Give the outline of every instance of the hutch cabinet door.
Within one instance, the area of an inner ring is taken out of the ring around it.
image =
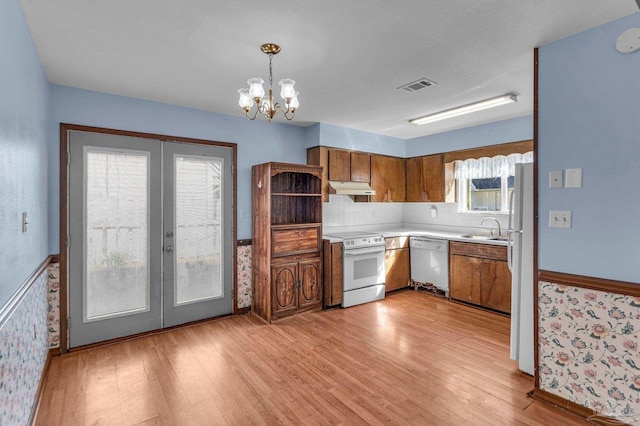
[[[272,315],[276,316],[290,310],[296,310],[298,306],[297,294],[298,270],[298,263],[286,263],[272,266]]]
[[[321,303],[322,299],[321,282],[322,284],[322,264],[321,259],[312,259],[308,260],[300,261],[299,266],[300,281],[299,306],[301,308]]]

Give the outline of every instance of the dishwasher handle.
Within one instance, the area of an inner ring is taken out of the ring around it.
[[[441,251],[448,252],[448,240],[436,239],[427,238],[423,237],[410,237],[410,248],[416,249],[436,251]]]

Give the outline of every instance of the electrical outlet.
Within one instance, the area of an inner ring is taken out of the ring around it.
[[[28,219],[27,212],[22,212],[22,233],[26,233],[28,229],[28,223],[29,225]]]
[[[556,228],[571,228],[572,219],[572,215],[571,211],[561,211],[551,210],[549,213],[549,227]]]
[[[549,188],[562,188],[563,186],[563,173],[560,169],[560,171],[550,171],[549,174]]]

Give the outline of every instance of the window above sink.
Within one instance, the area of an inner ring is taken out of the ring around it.
[[[523,154],[515,153],[507,155],[498,155],[491,158],[487,157],[455,161],[455,177],[457,181],[459,206],[459,212],[508,213],[510,195],[513,191],[514,183],[514,172],[515,164],[533,162],[533,152],[527,152]]]

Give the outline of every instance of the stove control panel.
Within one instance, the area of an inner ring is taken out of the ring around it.
[[[384,238],[381,236],[377,236],[373,237],[366,237],[356,238],[344,239],[343,244],[344,242],[345,247],[351,248],[360,247],[366,247],[382,245],[384,244]]]

